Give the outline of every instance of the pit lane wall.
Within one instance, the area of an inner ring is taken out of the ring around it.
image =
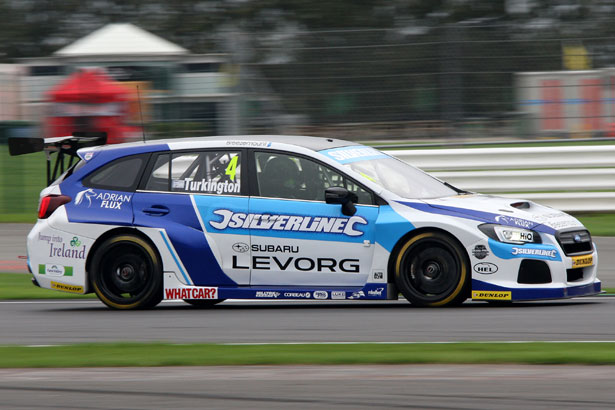
[[[385,152],[422,169],[443,180],[465,190],[530,200],[568,212],[608,212],[615,211],[615,145],[592,145],[586,146],[531,147],[507,148],[484,148],[420,150],[385,150]]]

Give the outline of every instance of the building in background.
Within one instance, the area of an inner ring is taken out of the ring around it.
[[[141,100],[141,107],[131,102],[129,126],[140,126],[141,110],[147,126],[148,133],[155,137],[230,134],[237,133],[238,98],[233,79],[233,70],[228,70],[227,56],[220,54],[193,54],[181,47],[131,24],[109,24],[57,51],[51,57],[21,59],[24,73],[21,79],[21,111],[20,120],[42,123],[45,117],[51,114],[51,105],[48,93],[70,75],[80,70],[94,67],[104,69],[111,78],[138,92]]]
[[[530,133],[537,135],[549,135],[563,137],[587,137],[602,136],[615,137],[615,67],[596,70],[534,72],[516,73],[516,87],[519,110],[528,115],[530,124]]]
[[[20,106],[19,102],[21,93],[20,80],[22,73],[22,69],[19,65],[9,64],[0,64],[0,121],[16,121],[21,119]]]

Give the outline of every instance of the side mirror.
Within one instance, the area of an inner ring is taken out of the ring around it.
[[[342,204],[342,213],[347,216],[353,216],[356,212],[356,208],[354,204],[359,200],[356,194],[349,191],[345,188],[341,187],[330,187],[325,190],[325,200],[327,204]]]

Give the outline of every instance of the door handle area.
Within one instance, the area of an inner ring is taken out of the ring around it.
[[[165,206],[159,205],[154,205],[146,209],[145,207],[142,211],[142,212],[148,215],[155,216],[160,216],[165,215],[169,213],[169,209]]]

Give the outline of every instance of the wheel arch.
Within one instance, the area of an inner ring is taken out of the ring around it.
[[[99,248],[105,241],[111,237],[126,234],[137,236],[147,242],[151,246],[162,265],[163,265],[163,260],[157,247],[153,241],[144,233],[136,228],[126,227],[118,227],[105,232],[105,233],[98,237],[92,246],[86,260],[86,282],[88,285],[89,292],[91,293],[93,288],[90,277],[92,260]]]
[[[401,237],[397,242],[390,253],[387,268],[387,283],[395,283],[395,262],[401,249],[406,242],[412,238],[425,233],[429,233],[433,232],[442,234],[446,236],[453,242],[457,244],[463,251],[462,255],[465,259],[467,266],[470,266],[470,259],[465,246],[462,243],[456,236],[444,229],[436,227],[422,227],[410,231]]]

